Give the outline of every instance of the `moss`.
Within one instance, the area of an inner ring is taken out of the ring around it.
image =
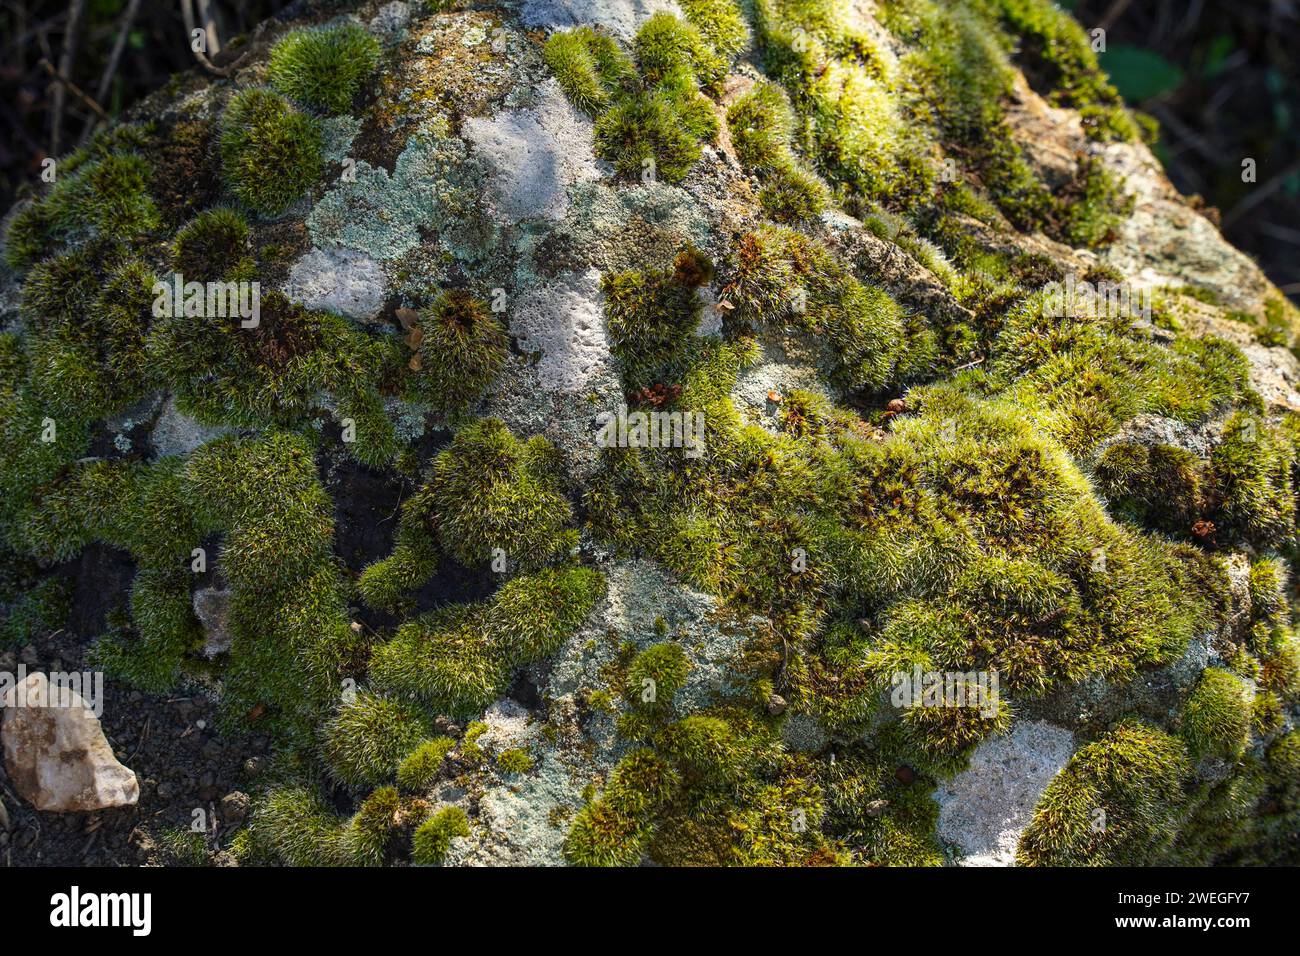
[[[149,192],[150,166],[141,154],[132,149],[110,150],[105,148],[86,153],[82,161],[66,157],[59,168],[60,177],[46,193],[23,208],[12,220],[5,238],[5,255],[7,263],[17,269],[24,269],[64,246],[92,240],[132,243],[148,237],[160,225],[160,214]]]
[[[1123,193],[1123,182],[1109,172],[1099,158],[1089,157],[1080,162],[1075,179],[1057,200],[1062,221],[1059,230],[1060,236],[1073,245],[1094,248],[1110,244],[1117,238],[1119,227],[1130,217],[1136,199]]]
[[[210,282],[234,278],[247,279],[254,273],[255,268],[251,253],[249,226],[240,213],[230,208],[216,207],[202,212],[178,232],[173,240],[171,261],[173,270],[189,281]]]
[[[156,380],[144,348],[151,323],[153,275],[143,262],[93,243],[48,258],[31,269],[23,286],[22,311],[27,323],[30,372],[42,401],[56,418],[90,420],[115,413],[141,397]]]
[[[1233,415],[1226,424],[1219,442],[1211,453],[1209,468],[1209,495],[1214,523],[1226,535],[1236,536],[1261,546],[1276,546],[1289,542],[1295,535],[1296,506],[1291,474],[1296,454],[1294,445],[1285,434],[1243,410]]]
[[[1204,506],[1202,486],[1202,462],[1196,455],[1181,448],[1165,445],[1146,446],[1138,443],[1120,442],[1107,447],[1098,460],[1096,472],[1100,487],[1116,514],[1138,524],[1183,536],[1189,535]]]
[[[225,308],[213,307],[186,298],[185,314],[174,308],[156,322],[148,344],[148,353],[183,409],[207,424],[263,425],[299,423],[319,407],[320,392],[336,392],[345,408],[348,399],[372,396],[385,358],[383,345],[354,330],[344,317],[306,308],[277,291],[260,292],[256,316],[228,302]],[[392,428],[382,415],[357,430],[357,444],[387,450]]]
[[[333,553],[333,507],[320,484],[310,446],[299,437],[272,430],[256,438],[224,437],[201,447],[183,465],[185,501],[204,535],[225,531],[220,567],[234,592],[230,621],[234,638],[223,698],[228,715],[268,711],[266,725],[289,735],[304,735],[337,700],[346,666],[356,659],[360,637],[350,626],[343,587]]]
[[[663,12],[651,16],[639,31],[634,46],[637,62],[633,63],[611,38],[586,26],[551,35],[544,49],[544,58],[572,101],[595,118],[595,153],[610,162],[619,174],[632,179],[662,179],[667,182],[680,182],[700,156],[700,141],[714,139],[719,126],[712,104],[700,93],[700,82],[717,83],[726,70],[726,59],[706,40],[696,26]]]
[[[1046,0],[996,0],[991,6],[1021,41],[1019,56],[1032,83],[1038,88],[1050,91],[1049,100],[1056,105],[1078,108],[1084,116],[1093,115],[1099,110],[1109,110],[1107,138],[1132,140],[1137,138],[1137,128],[1125,112],[1119,93],[1108,81],[1101,69],[1087,33],[1070,15]]]
[[[300,785],[272,789],[256,810],[250,830],[257,842],[264,843],[275,856],[290,866],[339,866],[345,863],[339,839],[341,822],[315,790]]]
[[[736,781],[743,772],[743,755],[736,741],[736,734],[726,721],[718,717],[703,715],[691,715],[666,727],[655,735],[654,742],[657,751],[671,760],[687,786],[722,785]]]
[[[564,857],[575,866],[631,866],[640,861],[652,836],[654,815],[668,800],[677,786],[676,775],[670,766],[650,750],[634,750],[620,761],[599,799],[583,807],[574,818],[564,843]]]
[[[933,336],[923,328],[908,328],[903,309],[882,289],[862,283],[847,271],[822,244],[788,228],[763,227],[740,238],[730,263],[724,293],[736,309],[736,317],[758,324],[790,322],[810,334],[824,338],[834,357],[833,380],[845,390],[880,389],[897,376],[906,377],[924,370],[933,346]]]
[[[342,703],[323,728],[322,754],[335,778],[351,787],[358,788],[379,784],[392,779],[405,757],[428,735],[428,723],[419,711],[404,703],[363,690],[356,692],[354,701]]]
[[[448,851],[452,839],[459,837],[469,837],[471,833],[467,816],[460,807],[446,807],[430,817],[417,828],[412,839],[412,860],[416,865],[427,866],[440,864]]]
[[[0,589],[0,607],[4,610],[0,620],[0,647],[10,648],[23,646],[62,627],[70,609],[72,590],[67,581],[55,578],[45,578],[18,592],[10,593],[7,587]]]
[[[501,587],[488,604],[451,606],[404,623],[391,640],[373,649],[369,674],[377,684],[420,701],[439,712],[462,716],[479,711],[503,692],[514,669],[552,654],[581,624],[604,589],[604,577],[583,567],[558,570],[547,570],[514,579]]]
[[[741,162],[756,171],[765,182],[758,198],[770,217],[780,222],[795,222],[817,218],[826,207],[829,196],[827,188],[817,175],[804,167],[792,149],[795,120],[787,95],[775,83],[760,80],[750,92],[736,100],[728,109],[727,118],[734,147]]]
[[[223,178],[232,195],[260,216],[277,217],[321,178],[323,141],[319,126],[311,117],[298,111],[284,97],[265,89],[248,89],[235,94],[227,106],[221,120],[220,149]]]
[[[621,176],[638,180],[653,172],[653,176],[669,183],[679,183],[700,157],[699,139],[710,136],[715,123],[711,121],[712,114],[689,109],[699,94],[689,91],[681,97],[667,91],[642,92],[628,96],[618,101],[598,118],[595,128],[596,154],[609,161]]]
[[[649,714],[660,715],[671,712],[675,695],[684,684],[692,667],[691,661],[680,645],[668,642],[652,645],[639,652],[628,668],[624,684],[626,697],[632,706]]]
[[[634,75],[635,71],[631,60],[621,51],[616,42],[606,34],[585,26],[552,34],[544,47],[543,57],[570,99],[581,109],[595,117],[611,105],[613,92]]]
[[[1194,759],[1213,757],[1234,761],[1242,755],[1250,734],[1252,694],[1244,682],[1229,671],[1218,668],[1207,668],[1203,674],[1184,707],[1182,734]]]
[[[442,551],[469,568],[488,565],[501,549],[510,568],[534,568],[563,555],[573,544],[572,536],[564,530],[574,516],[569,502],[561,494],[555,448],[541,436],[520,443],[499,419],[482,419],[460,430],[448,448],[435,457],[425,481],[404,507],[402,522],[413,529],[420,526],[433,535]]]
[[[385,862],[386,846],[397,821],[400,799],[394,787],[382,787],[373,791],[362,803],[355,814],[345,824],[338,836],[340,852],[349,866],[380,866]]]
[[[422,743],[403,759],[397,770],[397,783],[402,789],[410,791],[423,791],[430,786],[438,774],[446,757],[455,748],[455,741],[445,736],[440,736]]]
[[[883,57],[870,36],[856,31],[841,10],[831,3],[802,0],[763,0],[755,5],[755,24],[768,74],[786,88],[801,119],[801,147],[821,175],[859,201],[909,201],[930,191],[934,177],[932,165],[923,158],[928,151],[897,109],[897,98]]]
[[[1182,742],[1146,725],[1128,721],[1077,752],[1042,794],[1032,821],[1021,838],[1016,860],[1022,865],[1143,865],[1157,858],[1173,839],[1180,813],[1185,805],[1184,785],[1191,771]]]
[[[576,632],[605,592],[605,576],[594,570],[581,566],[559,569],[546,569],[516,578],[502,585],[492,598],[484,620],[484,626],[501,652],[514,667],[542,660],[557,651],[563,642]]]
[[[631,270],[602,276],[601,284],[605,297],[606,320],[611,341],[611,351],[619,361],[625,386],[631,393],[657,385],[672,384],[680,378],[689,339],[699,324],[703,307],[697,292],[712,276],[712,265],[699,251],[688,247],[679,254],[672,269]]]
[[[736,58],[749,46],[750,32],[744,16],[735,0],[681,0],[678,4],[691,24],[696,27],[704,40],[723,61],[728,63]]]
[[[436,712],[457,716],[463,716],[478,712],[492,702],[508,681],[510,670],[502,654],[482,633],[483,607],[479,606],[455,606],[414,619],[402,625],[391,640],[373,648],[370,664],[370,677],[376,684],[398,694],[416,699]]]
[[[534,760],[525,750],[518,748],[512,748],[503,751],[497,755],[496,762],[499,769],[503,774],[510,776],[528,773],[534,767]]]
[[[413,373],[408,390],[412,398],[428,404],[444,414],[456,414],[466,410],[483,395],[503,367],[508,353],[506,331],[484,302],[459,289],[440,294],[431,307],[422,311],[408,335],[408,345],[414,345],[415,354],[409,363]]]
[[[488,729],[487,724],[481,721],[473,721],[467,727],[460,746],[460,759],[471,766],[479,764],[483,758],[483,751],[478,741]]]
[[[311,108],[329,113],[346,112],[378,63],[380,44],[359,24],[347,22],[321,28],[294,30],[282,37],[271,50],[267,74],[269,81],[280,93]]]
[[[705,39],[695,24],[664,11],[651,14],[637,32],[634,44],[634,54],[645,80],[651,84],[659,84],[688,73],[706,86],[717,84],[725,74],[726,64]]]

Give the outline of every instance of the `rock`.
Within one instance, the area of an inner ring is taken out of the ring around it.
[[[5,693],[0,729],[6,768],[17,792],[40,811],[90,811],[136,804],[140,788],[135,773],[118,762],[96,716],[82,697],[70,688],[49,683],[44,674],[36,673]]]
[[[601,174],[593,152],[593,124],[571,104],[554,79],[542,83],[537,92],[538,106],[532,110],[504,110],[490,117],[472,117],[465,122],[465,135],[493,169],[493,199],[500,214],[510,223],[538,217],[560,219],[568,209],[568,187],[583,179],[599,179]]]
[[[229,620],[232,596],[230,591],[213,588],[204,588],[193,593],[192,603],[195,614],[205,629],[206,639],[203,651],[208,658],[212,658],[221,653],[229,651],[233,640],[229,625]]]
[[[184,456],[207,442],[226,433],[228,429],[205,426],[179,409],[174,399],[169,397],[150,434],[150,439],[158,456]]]
[[[292,266],[286,290],[290,298],[312,309],[333,312],[361,322],[372,321],[379,317],[387,292],[386,279],[380,264],[366,254],[350,249],[317,249],[309,251]]]
[[[235,827],[243,823],[247,817],[251,802],[248,795],[240,791],[232,791],[221,798],[219,806],[219,818],[223,825],[229,827]]]
[[[962,855],[961,864],[976,866],[1012,866],[1021,833],[1029,824],[1041,793],[1075,752],[1073,733],[1043,721],[1016,720],[1008,735],[987,739],[978,746],[970,760],[969,766],[936,792],[940,813],[937,829],[940,839],[955,846]]]

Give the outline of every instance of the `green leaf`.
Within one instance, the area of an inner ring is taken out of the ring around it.
[[[1127,101],[1137,102],[1152,98],[1179,86],[1184,78],[1183,70],[1157,53],[1138,47],[1114,44],[1100,57],[1101,65],[1109,73],[1111,80]]]

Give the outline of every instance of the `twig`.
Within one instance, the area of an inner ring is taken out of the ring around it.
[[[115,74],[126,45],[132,25],[140,5],[140,0],[129,0],[128,4],[106,66],[96,89],[96,99],[103,101],[108,91],[112,79]]]
[[[1249,196],[1231,209],[1222,219],[1221,231],[1226,229],[1284,185],[1285,181],[1292,175],[1300,171],[1300,159],[1288,165],[1272,177],[1264,184],[1254,189]]]
[[[247,56],[247,52],[231,63],[223,67],[219,67],[212,62],[204,51],[196,49],[191,41],[191,49],[196,59],[205,69],[214,74],[222,77],[229,76],[233,70],[239,66]],[[181,0],[182,13],[185,25],[187,36],[192,38],[194,31],[198,28],[194,11],[193,0]],[[206,36],[213,38],[214,53],[219,47],[219,41],[216,37],[215,26],[210,18],[204,23],[204,31]]]
[[[102,106],[64,75],[57,71],[47,58],[42,58],[40,65],[59,85],[59,89],[65,88],[72,93],[79,100],[100,117],[105,120],[109,119],[108,115]],[[52,149],[52,153],[57,151],[57,139]]]
[[[58,71],[54,71],[45,60],[43,65],[63,83],[54,89],[51,123],[50,142],[50,155],[58,155],[66,99],[64,87],[71,88],[70,75],[76,48],[81,17],[84,7],[84,0],[71,0],[66,27],[64,31]]]

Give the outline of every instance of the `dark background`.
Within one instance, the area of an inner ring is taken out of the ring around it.
[[[1108,48],[1100,60],[1127,99],[1161,121],[1161,139],[1156,148],[1175,186],[1219,209],[1227,238],[1257,259],[1269,275],[1292,299],[1300,301],[1300,6],[1300,0],[1062,0],[1086,28],[1105,27]],[[36,178],[45,155],[64,152],[80,143],[98,118],[87,97],[111,116],[167,82],[169,75],[195,66],[179,0],[0,0],[0,209],[7,209],[23,184]],[[312,5],[309,0],[191,0],[198,20],[207,8],[226,42],[269,16]],[[1257,182],[1241,182],[1241,161],[1248,156],[1257,161]],[[76,85],[84,97],[53,79],[42,58]]]

